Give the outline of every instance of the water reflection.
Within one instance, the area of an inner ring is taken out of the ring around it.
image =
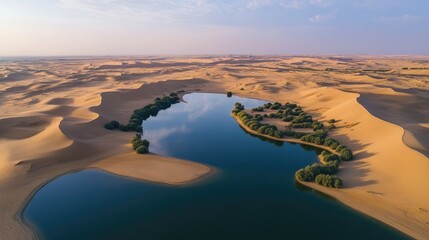
[[[145,136],[151,143],[150,150],[155,153],[195,161],[213,166],[222,171],[210,180],[180,187],[174,187],[137,181],[112,175],[102,171],[88,170],[62,176],[49,183],[37,192],[24,211],[25,219],[39,230],[44,239],[167,239],[189,240],[210,239],[317,239],[326,237],[331,239],[402,239],[403,235],[348,208],[308,188],[298,185],[294,179],[294,174],[297,169],[317,161],[317,152],[311,147],[268,140],[264,138],[252,137],[240,128],[235,119],[229,115],[235,102],[239,101],[249,108],[261,105],[263,101],[234,97],[228,98],[222,94],[189,94],[183,98],[188,102],[173,105],[169,110],[159,112],[157,118],[150,118],[144,122]]]
[[[150,151],[155,152],[160,155],[169,155],[168,148],[162,145],[162,141],[174,134],[181,134],[188,133],[192,131],[191,128],[187,127],[188,124],[184,123],[177,127],[168,127],[157,129],[158,130],[145,129],[143,136],[146,139],[150,139]]]

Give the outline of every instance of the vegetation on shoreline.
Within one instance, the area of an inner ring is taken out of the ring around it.
[[[137,134],[132,138],[131,142],[134,150],[139,154],[145,154],[149,152],[149,146],[150,144],[148,140],[144,139],[142,139],[142,135],[141,134]]]
[[[129,120],[127,125],[120,124],[118,121],[114,120],[109,122],[104,125],[105,128],[109,130],[134,131],[138,132],[142,132],[142,123],[146,120],[151,117],[155,117],[162,110],[166,110],[174,104],[181,102],[178,94],[173,92],[168,95],[161,98],[157,97],[153,103],[147,105],[142,108],[134,110],[134,111]],[[136,152],[140,154],[144,154],[149,152],[149,143],[147,140],[143,139],[141,134],[136,134],[131,141],[133,148]]]
[[[142,132],[142,126],[143,121],[151,117],[157,116],[159,111],[168,109],[172,105],[180,102],[180,100],[177,93],[170,93],[170,96],[165,96],[161,98],[157,97],[153,103],[147,105],[142,108],[134,110],[132,115],[129,120],[127,125],[121,125],[118,121],[114,120],[105,124],[104,127],[110,130],[114,130],[118,129],[122,131],[131,131]]]
[[[278,102],[273,103],[267,103],[261,106],[251,109],[251,112],[258,112],[254,115],[247,113],[244,107],[241,103],[236,103],[232,112],[243,124],[252,130],[258,132],[259,134],[269,136],[274,138],[281,139],[285,136],[295,138],[305,142],[312,143],[317,145],[329,147],[332,152],[323,151],[321,155],[321,163],[316,163],[305,167],[298,170],[295,175],[297,180],[309,182],[315,182],[323,186],[337,188],[342,187],[342,180],[335,175],[337,172],[341,161],[349,161],[353,159],[353,154],[351,150],[341,144],[336,140],[328,137],[328,131],[335,128],[335,120],[331,118],[328,122],[330,125],[326,126],[319,121],[313,120],[312,116],[304,112],[301,107],[294,103],[287,103],[283,105]],[[274,125],[262,123],[264,118],[275,118],[285,122],[289,122],[289,126],[284,129],[279,129]],[[294,131],[293,128],[306,128],[313,129],[311,133]]]

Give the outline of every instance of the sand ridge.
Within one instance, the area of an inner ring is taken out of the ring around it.
[[[429,117],[428,103],[429,77],[427,70],[405,70],[404,67],[423,68],[428,67],[429,60],[424,57],[313,56],[258,56],[254,57],[226,56],[212,57],[208,56],[178,57],[66,59],[61,61],[47,59],[1,62],[0,69],[2,76],[0,82],[0,150],[4,153],[0,157],[0,193],[4,196],[0,200],[0,208],[7,209],[0,217],[1,239],[28,239],[34,237],[28,226],[23,225],[20,215],[26,202],[39,187],[62,174],[88,168],[101,168],[116,174],[164,183],[177,184],[200,178],[205,174],[213,172],[211,167],[186,161],[151,155],[143,156],[133,155],[129,142],[133,133],[113,132],[104,129],[102,124],[113,119],[126,123],[132,111],[152,101],[155,97],[174,91],[223,93],[230,91],[241,96],[283,102],[296,102],[318,120],[337,119],[339,128],[333,131],[333,137],[351,148],[355,154],[357,160],[341,164],[339,175],[344,179],[345,188],[337,190],[322,188],[313,184],[308,185],[329,194],[352,207],[389,224],[415,238],[422,239],[429,238],[429,191],[424,184],[429,181],[428,138],[427,126]]]

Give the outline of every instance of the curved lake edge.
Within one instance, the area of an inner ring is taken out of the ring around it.
[[[410,231],[393,220],[389,221],[368,209],[356,202],[351,201],[350,199],[345,196],[345,193],[341,192],[341,189],[330,188],[322,186],[314,182],[307,182],[299,180],[294,178],[297,183],[309,188],[317,192],[324,194],[333,198],[346,206],[363,214],[375,220],[386,224],[394,229],[412,237]],[[334,150],[326,146],[303,141],[302,140],[288,137],[278,138],[263,134],[257,132],[251,129],[247,126],[235,115],[231,113],[230,115],[234,118],[242,129],[250,134],[260,137],[276,141],[295,143],[306,145],[319,149],[329,151],[330,153],[337,154]],[[319,161],[323,160],[319,156]],[[348,188],[343,186],[342,189]]]
[[[39,240],[41,238],[37,229],[31,224],[25,220],[24,214],[25,210],[29,203],[33,199],[37,192],[48,184],[66,175],[72,174],[87,170],[96,170],[108,173],[108,174],[126,179],[129,179],[135,181],[146,182],[152,184],[167,185],[173,187],[181,187],[190,185],[199,182],[209,180],[209,178],[219,173],[221,171],[214,166],[210,166],[207,164],[203,164],[199,163],[211,169],[208,172],[190,180],[181,182],[171,183],[150,180],[142,178],[120,174],[114,172],[103,168],[98,166],[91,166],[79,168],[64,172],[46,181],[39,185],[28,195],[24,201],[24,203],[18,213],[15,215],[18,222],[30,230],[32,234],[32,239]],[[192,162],[192,161],[155,154],[151,153],[145,156],[158,156],[167,157],[171,159],[182,161]]]
[[[312,189],[320,192],[336,199],[348,206],[364,214],[380,221],[388,224],[396,229],[402,230],[395,225],[380,219],[369,211],[362,210],[358,204],[354,203],[350,203],[347,199],[342,197],[338,195],[339,191],[336,189],[331,189],[318,185],[314,183],[310,183],[298,181],[299,183]],[[19,221],[27,227],[29,227],[38,238],[37,233],[38,232],[34,232],[34,228],[25,221],[22,216],[25,208],[34,195],[39,190],[44,186],[55,179],[64,175],[85,170],[90,169],[100,169],[105,171],[104,169],[96,167],[82,167],[84,168],[75,169],[63,173],[50,179],[41,185],[34,189],[31,195],[27,197],[25,203],[22,207],[20,214]],[[290,142],[302,144],[311,146],[317,148],[323,149],[323,146],[318,145],[298,140],[291,139],[289,140],[283,140],[286,142]],[[200,92],[197,90],[195,91],[188,91],[180,94],[183,95],[181,96],[195,92]],[[270,136],[262,135],[256,132],[251,134],[253,134],[261,136],[265,138],[270,138]],[[189,184],[200,180],[206,175],[204,175],[194,181],[190,181]],[[221,92],[206,92],[209,93],[213,93],[222,94]],[[259,98],[254,98],[243,96],[245,98],[257,99]],[[144,180],[152,183],[156,183],[156,182],[148,180]],[[282,141],[275,138],[271,138],[276,141]],[[246,127],[244,124],[240,124],[243,128]],[[118,175],[122,177],[126,177],[128,176]],[[400,231],[409,234],[405,231]],[[138,178],[137,178],[137,180],[143,180]],[[216,172],[212,173],[216,175]],[[324,150],[329,150],[328,148]],[[177,160],[182,160],[181,158]],[[248,129],[252,131],[254,130]],[[240,96],[239,94],[236,95]],[[112,174],[111,172],[107,171]]]
[[[254,135],[277,141],[288,142],[301,144],[306,145],[317,148],[318,149],[329,151],[329,152],[335,154],[339,154],[331,148],[327,146],[315,144],[313,143],[302,141],[302,140],[290,137],[286,137],[278,138],[274,137],[264,134],[258,133],[258,132],[251,129],[247,126],[236,116],[232,114],[231,115],[232,117],[236,119],[237,123],[244,129],[248,132]]]
[[[183,161],[204,166],[210,169],[209,171],[192,179],[185,181],[171,183],[124,175],[113,172],[106,169],[102,166],[96,166],[108,158],[118,156],[124,153],[124,152],[107,156],[100,160],[91,161],[88,163],[80,162],[68,163],[68,165],[54,167],[50,170],[54,172],[52,176],[41,176],[36,179],[42,181],[36,184],[30,191],[28,195],[18,200],[22,202],[13,215],[11,221],[15,222],[20,226],[15,231],[19,232],[19,234],[32,239],[41,239],[37,229],[31,224],[24,219],[24,212],[30,201],[31,201],[38,191],[51,182],[65,175],[71,174],[86,170],[97,169],[113,175],[138,181],[149,182],[153,184],[160,184],[172,186],[185,186],[197,183],[198,182],[208,180],[211,176],[215,175],[221,171],[213,166],[188,160],[151,153],[145,156],[141,156],[144,158],[152,157],[157,158],[165,158],[178,161]],[[197,90],[189,90],[183,91],[178,94],[180,98],[180,102],[185,102],[183,96],[199,91]],[[126,153],[130,153],[138,155],[131,147]],[[120,132],[123,134],[128,134],[131,136],[135,133],[131,132]],[[152,83],[155,85],[166,84],[162,81],[158,83]],[[146,87],[143,84],[140,88]],[[163,93],[168,95],[168,91]],[[126,143],[129,144],[128,140]]]

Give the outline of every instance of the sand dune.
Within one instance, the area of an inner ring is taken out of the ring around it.
[[[33,236],[30,228],[21,221],[20,215],[25,204],[38,188],[62,174],[88,168],[99,168],[123,176],[170,184],[181,184],[198,179],[214,171],[211,167],[183,160],[162,157],[151,154],[143,156],[134,154],[129,143],[132,133],[107,131],[102,127],[105,122],[115,119],[123,122],[127,121],[132,111],[152,101],[155,97],[175,91],[193,92],[197,91],[224,93],[231,90],[236,95],[283,102],[297,102],[321,122],[333,118],[339,120],[338,127],[334,132],[335,137],[353,150],[357,159],[352,162],[343,163],[339,173],[345,183],[345,188],[337,190],[328,189],[312,184],[307,185],[333,196],[354,208],[389,224],[417,239],[429,239],[429,189],[425,186],[429,179],[429,130],[429,99],[429,76],[426,70],[405,70],[404,68],[425,68],[429,66],[429,60],[423,57],[379,57],[341,56],[307,57],[292,56],[276,57],[202,57],[80,59],[11,61],[0,62],[0,152],[0,207],[5,210],[0,214],[0,239],[28,239]]]

